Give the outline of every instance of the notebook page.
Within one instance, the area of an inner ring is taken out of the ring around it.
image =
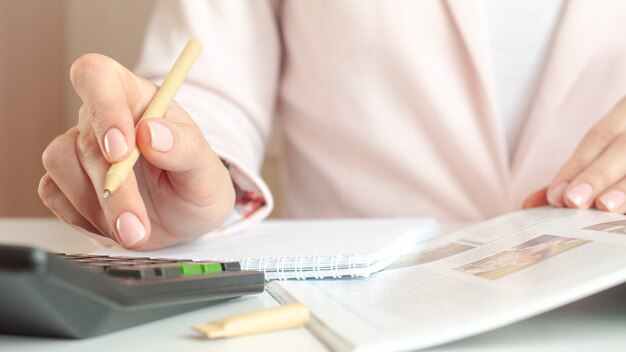
[[[267,221],[257,224],[242,232],[234,234],[213,236],[210,234],[196,241],[156,251],[140,252],[129,251],[121,248],[112,248],[96,252],[96,254],[141,256],[203,260],[244,260],[266,258],[297,257],[312,258],[316,256],[326,256],[360,254],[367,262],[395,258],[403,253],[408,248],[413,248],[418,244],[434,236],[438,231],[437,222],[433,219],[402,219],[351,219],[311,220],[301,221],[297,220]]]

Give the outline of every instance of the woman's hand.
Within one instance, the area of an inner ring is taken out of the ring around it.
[[[229,174],[194,122],[179,105],[173,102],[162,119],[148,119],[135,126],[157,89],[155,85],[134,75],[130,71],[111,59],[100,55],[90,54],[82,57],[73,64],[70,75],[75,89],[82,100],[78,123],[64,134],[53,140],[43,153],[43,163],[47,172],[40,181],[39,194],[44,203],[63,221],[88,232],[111,238],[127,248],[138,249],[158,248],[198,237],[220,225],[233,210],[235,195],[234,188]],[[134,169],[117,191],[104,200],[102,196],[104,177],[111,164],[126,159],[136,144],[142,154]]]
[[[626,98],[624,98],[588,132],[571,157],[558,172],[548,187],[538,191],[527,198],[522,207],[526,208],[546,204],[550,204],[557,207],[584,208],[594,207],[598,209],[618,213],[626,213]]]

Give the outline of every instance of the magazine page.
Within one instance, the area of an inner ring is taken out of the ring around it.
[[[437,345],[500,327],[563,305],[626,281],[626,217],[599,211],[545,208],[539,208],[507,215],[432,240],[422,251],[405,257],[386,270],[367,279],[285,282],[280,284],[293,298],[307,304],[312,313],[344,340],[344,346],[361,351],[407,350]]]

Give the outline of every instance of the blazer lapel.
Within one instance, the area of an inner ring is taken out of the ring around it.
[[[560,21],[556,31],[543,73],[525,123],[520,135],[513,159],[513,174],[517,174],[530,157],[527,152],[546,119],[553,116],[565,99],[575,83],[578,76],[589,60],[602,37],[607,34],[608,27],[615,21],[620,8],[626,3],[620,0],[575,0],[565,2]]]
[[[445,0],[451,16],[463,41],[472,66],[476,75],[476,82],[477,96],[480,100],[482,116],[476,116],[478,123],[482,124],[486,131],[486,135],[492,147],[492,155],[500,173],[499,177],[506,190],[509,178],[509,159],[504,134],[497,107],[497,98],[495,88],[495,78],[493,74],[493,64],[490,53],[488,38],[486,31],[486,21],[482,1],[476,0]]]

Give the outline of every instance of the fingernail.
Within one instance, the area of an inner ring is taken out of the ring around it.
[[[552,205],[557,206],[561,206],[563,203],[563,195],[564,191],[568,185],[570,183],[563,181],[554,187],[548,192],[547,197],[548,202]]]
[[[160,123],[153,121],[149,121],[148,126],[150,131],[151,143],[152,148],[157,151],[162,152],[168,152],[173,149],[174,143],[174,138],[172,132],[167,127]]]
[[[142,223],[134,214],[129,212],[121,213],[116,222],[116,228],[118,236],[122,243],[124,247],[128,248],[132,247],[138,243],[144,238],[146,234],[146,230]]]
[[[104,147],[108,157],[109,161],[117,161],[121,159],[127,152],[128,148],[125,137],[119,129],[115,128],[111,128],[106,132],[104,139]]]
[[[569,190],[566,195],[567,198],[578,207],[580,207],[584,205],[590,201],[593,194],[593,189],[591,185],[587,183],[580,183]]]
[[[626,196],[623,191],[617,190],[613,190],[603,194],[599,199],[599,200],[609,211],[613,211],[617,210],[623,206],[626,201]]]

